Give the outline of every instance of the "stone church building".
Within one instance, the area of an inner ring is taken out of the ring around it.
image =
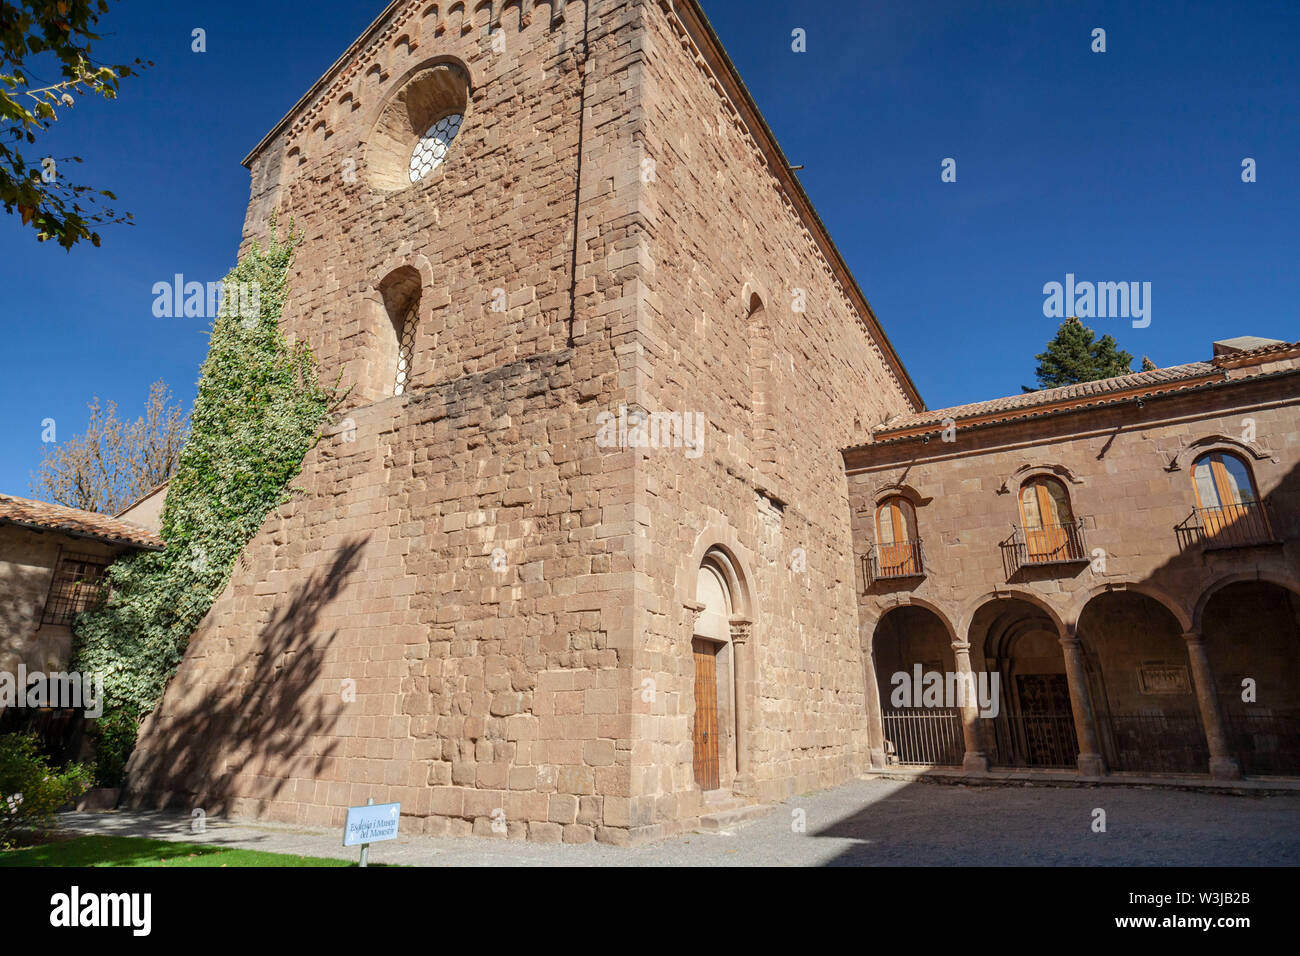
[[[393,2],[247,157],[252,183],[243,247],[267,235],[273,213],[302,233],[282,324],[352,391],[336,422],[305,461],[295,499],[269,516],[191,642],[179,672],[144,727],[130,770],[128,801],[337,826],[349,804],[401,801],[404,827],[416,832],[627,844],[668,835],[893,765],[1071,767],[1089,775],[1125,771],[1179,730],[1203,733],[1174,772],[1241,774],[1229,695],[1239,675],[1256,676],[1266,736],[1297,716],[1298,502],[1300,343],[1229,348],[1206,363],[960,409],[929,412],[695,0],[414,2]],[[895,708],[888,676],[915,664],[948,672],[1005,671],[1001,716],[983,718],[971,707]],[[1255,772],[1284,772],[1285,746],[1260,744]]]

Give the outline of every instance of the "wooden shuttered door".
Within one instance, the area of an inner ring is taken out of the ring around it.
[[[719,788],[719,767],[717,721],[716,647],[712,642],[696,639],[693,643],[695,668],[694,774],[697,785],[703,790],[714,790]]]

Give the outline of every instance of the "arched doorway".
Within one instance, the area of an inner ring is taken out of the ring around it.
[[[879,620],[872,639],[872,656],[880,706],[886,762],[907,765],[962,765],[965,752],[961,709],[946,691],[955,684],[956,663],[949,630],[936,613],[922,606],[906,605],[889,609]]]
[[[1228,748],[1246,774],[1300,774],[1300,595],[1275,583],[1259,580],[1233,582],[1213,592],[1205,601],[1200,623],[1228,738]]]
[[[735,788],[738,779],[747,771],[746,730],[750,662],[746,646],[750,633],[745,584],[739,569],[731,555],[719,547],[708,550],[697,571],[694,626],[692,632],[694,708],[692,720],[693,767],[695,782],[703,792]]]
[[[998,712],[991,722],[991,734],[986,728],[985,744],[992,764],[1006,767],[1075,768],[1079,753],[1068,678],[1057,625],[1041,607],[1017,598],[996,599],[982,606],[973,617],[970,630],[972,646],[983,648],[987,671],[998,674],[1000,694]]]
[[[1094,596],[1084,607],[1076,628],[1090,664],[1089,679],[1103,751],[1110,768],[1120,771],[1206,773],[1209,756],[1191,674],[1183,629],[1175,615],[1157,600],[1135,591],[1112,591]]]

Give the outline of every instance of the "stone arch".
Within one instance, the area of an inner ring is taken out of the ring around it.
[[[695,603],[696,575],[707,559],[714,561],[726,576],[736,608],[735,615],[748,619],[752,619],[753,605],[747,569],[748,555],[729,526],[719,523],[710,523],[697,537],[688,564],[682,568],[687,574],[682,592],[691,596],[687,603]]]
[[[767,308],[772,299],[767,291],[766,287],[752,276],[747,276],[741,287],[740,295],[741,305],[747,314],[752,314],[756,308]]]
[[[914,765],[962,765],[967,748],[962,711],[945,700],[937,706],[916,697],[915,687],[918,670],[922,678],[936,671],[947,681],[947,675],[964,673],[964,665],[958,665],[958,639],[950,617],[942,607],[926,599],[900,600],[880,608],[863,630],[868,739],[873,767],[882,767],[894,763]]]
[[[911,606],[923,609],[933,614],[942,624],[951,642],[956,643],[963,642],[955,623],[956,619],[949,608],[936,601],[911,594],[902,595],[886,604],[882,604],[872,611],[864,614],[864,643],[870,636],[870,631],[875,629],[885,616],[898,608]]]
[[[766,305],[767,298],[749,282],[745,282],[741,292],[742,306],[745,311],[745,336],[750,394],[750,403],[752,459],[755,468],[766,480],[762,483],[768,487],[776,476],[779,458],[775,425],[778,396],[776,362],[776,349],[770,311]]]
[[[425,255],[418,254],[407,258],[394,258],[384,261],[374,272],[379,278],[361,293],[366,320],[363,330],[358,378],[355,383],[356,395],[363,404],[393,397],[401,342],[401,331],[397,325],[407,317],[410,305],[415,304],[415,325],[411,342],[413,368],[408,369],[408,385],[412,373],[427,381],[428,362],[420,369],[420,353],[428,354],[430,345],[436,347],[436,339],[429,341],[427,331],[432,310],[425,291],[433,287],[434,276],[431,263]]]
[[[503,30],[511,22],[517,31],[522,31],[525,25],[524,20],[524,0],[505,0],[498,16],[497,21]],[[510,16],[513,7],[513,18]]]
[[[691,602],[686,605],[691,612],[691,651],[694,664],[691,728],[694,779],[701,790],[732,789],[748,775],[750,740],[748,720],[750,710],[749,699],[753,692],[751,649],[748,645],[752,623],[748,616],[748,587],[743,570],[731,549],[715,544],[707,547],[697,566]]]
[[[1275,464],[1279,462],[1279,458],[1257,442],[1249,442],[1219,433],[1215,433],[1195,439],[1183,446],[1168,459],[1166,470],[1171,471],[1183,470],[1191,460],[1207,452],[1222,451],[1246,456],[1247,460],[1267,460]]]
[[[1087,605],[1095,598],[1105,593],[1130,591],[1144,595],[1159,604],[1175,618],[1184,632],[1191,629],[1193,620],[1191,612],[1180,602],[1167,592],[1146,582],[1131,582],[1125,581],[1100,584],[1077,593],[1070,607],[1063,613],[1063,620],[1069,629],[1076,629],[1080,618]]]
[[[463,60],[451,55],[437,55],[411,67],[389,85],[388,93],[370,109],[365,126],[369,131],[364,142],[364,162],[367,180],[371,187],[382,192],[395,193],[412,185],[407,175],[413,149],[436,121],[454,113],[467,118],[475,85],[472,73]]]
[[[871,493],[873,510],[889,497],[903,497],[912,503],[914,507],[921,507],[931,502],[934,497],[926,497],[917,489],[913,486],[899,481],[890,481],[876,487]]]
[[[1288,575],[1264,572],[1223,575],[1207,588],[1196,606],[1194,633],[1188,636],[1189,650],[1204,656],[1204,706],[1222,727],[1223,746],[1217,756],[1225,775],[1233,775],[1226,762],[1232,762],[1247,775],[1300,775],[1300,586]],[[1211,760],[1211,774],[1215,773],[1215,761]]]
[[[976,615],[983,606],[993,601],[1002,600],[1020,600],[1032,605],[1044,612],[1056,627],[1060,637],[1073,636],[1072,625],[1067,625],[1066,620],[1052,603],[1035,593],[1021,589],[992,590],[968,601],[958,621],[957,633],[966,635],[969,641],[970,629]],[[977,650],[982,653],[983,648],[973,648],[973,654]]]
[[[992,720],[982,722],[983,746],[994,764],[1005,767],[1082,767],[1081,738],[1088,738],[1087,754],[1095,757],[1096,749],[1078,644],[1064,640],[1071,634],[1054,606],[1033,593],[1017,590],[986,593],[963,619],[962,629],[971,644],[972,668],[998,674],[999,708]],[[1080,719],[1085,714],[1088,731],[1085,735]]]
[[[1037,477],[1053,477],[1072,485],[1080,485],[1084,483],[1083,479],[1077,476],[1068,467],[1054,463],[1044,462],[1040,463],[1026,463],[1009,473],[997,490],[999,494],[1017,493],[1026,480]]]
[[[1300,582],[1297,578],[1270,570],[1254,569],[1247,572],[1240,572],[1224,575],[1215,579],[1203,589],[1192,613],[1191,624],[1192,629],[1198,632],[1202,631],[1205,608],[1217,592],[1232,584],[1247,582],[1258,582],[1272,584],[1284,589],[1300,597]]]
[[[409,265],[403,265],[384,276],[377,287],[388,322],[380,325],[382,345],[380,356],[381,385],[384,389],[380,396],[403,395],[414,376],[415,337],[419,326],[423,286],[419,272]]]
[[[1140,587],[1096,588],[1081,606],[1074,622],[1085,656],[1087,677],[1101,747],[1107,765],[1119,771],[1144,772],[1205,773],[1210,758],[1186,638],[1188,614]]]

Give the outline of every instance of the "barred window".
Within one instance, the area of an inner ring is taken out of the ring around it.
[[[463,116],[457,112],[441,119],[431,127],[427,131],[415,145],[409,162],[409,178],[412,183],[419,182],[442,163],[463,121]]]
[[[97,605],[106,594],[105,573],[108,565],[103,559],[83,554],[68,553],[61,556],[53,580],[42,620],[44,624],[65,625],[70,624],[76,615]]]
[[[404,393],[409,376],[415,330],[418,314],[417,303],[410,306],[403,321],[400,333],[397,370],[393,394],[398,397]]]

